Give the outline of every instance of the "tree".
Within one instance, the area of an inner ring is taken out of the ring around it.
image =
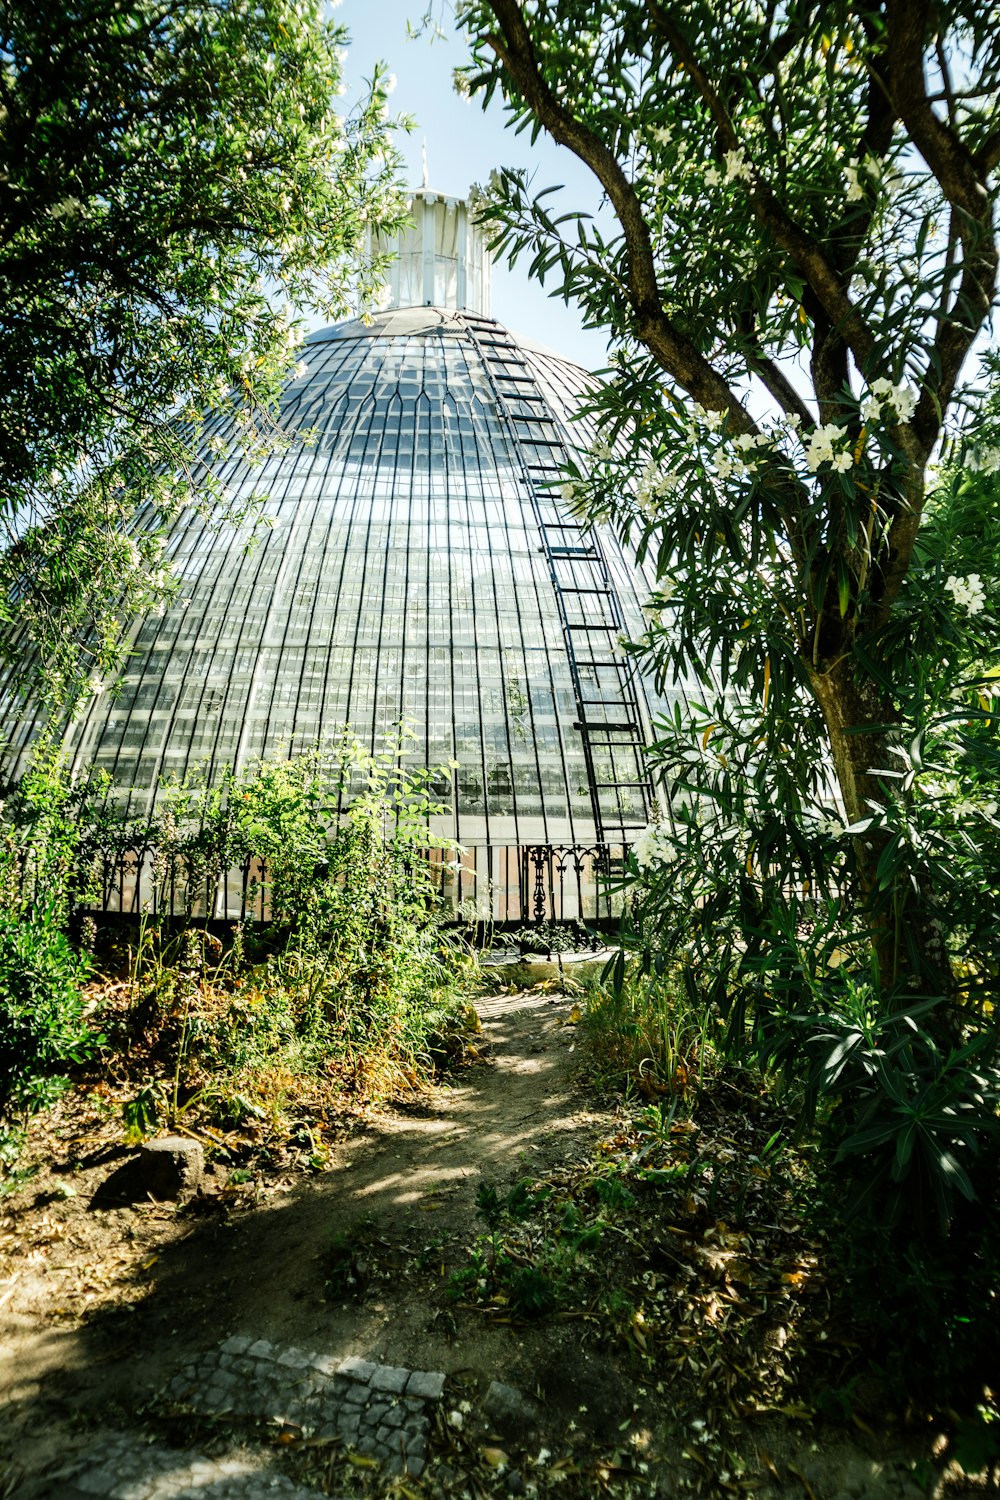
[[[998,629],[989,607],[996,559],[975,544],[997,534],[999,453],[984,424],[982,361],[970,357],[988,334],[998,277],[994,174],[1000,158],[1000,42],[989,6],[906,0],[837,5],[638,0],[472,0],[458,9],[473,52],[458,85],[487,102],[499,92],[517,129],[545,130],[590,168],[603,196],[598,214],[561,213],[518,172],[494,172],[479,209],[499,248],[532,255],[532,270],[612,335],[612,371],[590,401],[600,432],[588,471],[569,474],[565,491],[590,519],[609,518],[659,572],[650,628],[634,649],[666,687],[680,675],[704,697],[688,721],[678,707],[656,751],[682,802],[676,826],[650,827],[635,850],[643,940],[657,962],[682,951],[688,980],[728,1015],[730,1038],[750,1038],[765,1059],[798,1065],[808,1096],[839,1099],[840,1153],[879,1157],[868,1183],[916,1181],[946,1216],[952,1191],[973,1192],[965,1167],[996,1120],[998,1036],[991,1009],[999,966],[996,718],[988,675]]]
[[[131,609],[153,605],[170,587],[159,526],[192,501],[225,511],[225,488],[198,456],[196,440],[206,414],[227,417],[230,437],[213,439],[219,456],[259,456],[278,433],[272,419],[277,393],[297,358],[293,308],[314,307],[335,318],[373,298],[381,266],[365,253],[371,227],[390,228],[403,217],[385,78],[377,72],[367,96],[348,121],[338,115],[345,32],[326,21],[319,0],[83,0],[69,7],[54,0],[5,0],[0,7],[0,380],[4,409],[0,432],[0,507],[4,544],[0,560],[0,615],[23,631],[14,648],[23,661],[26,641],[40,646],[49,693],[62,698],[82,676],[98,675],[114,661],[120,619]]]
[[[612,233],[577,213],[557,219],[516,173],[497,175],[485,215],[512,254],[531,247],[538,274],[559,267],[562,295],[577,298],[589,321],[611,329],[619,374],[598,402],[636,458],[652,464],[645,514],[625,496],[611,502],[619,521],[666,559],[683,560],[704,601],[704,584],[730,590],[732,570],[753,593],[753,620],[739,625],[742,597],[717,620],[692,597],[673,606],[673,644],[659,640],[659,661],[711,659],[744,689],[782,704],[804,683],[821,713],[848,823],[863,821],[883,791],[887,728],[900,722],[899,684],[885,685],[872,670],[911,565],[924,509],[928,466],[942,439],[949,407],[961,407],[960,372],[994,304],[998,262],[992,175],[1000,157],[997,39],[987,7],[905,3],[823,6],[605,4],[598,0],[495,1],[462,8],[475,58],[462,83],[488,99],[499,88],[518,124],[546,130],[592,169],[614,220]],[[864,880],[873,885],[879,850],[875,840],[856,848]]]

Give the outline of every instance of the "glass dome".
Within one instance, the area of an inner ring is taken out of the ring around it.
[[[414,766],[451,766],[452,783],[438,788],[454,810],[438,829],[465,846],[469,896],[477,878],[524,895],[524,851],[541,847],[575,850],[626,846],[650,817],[650,792],[641,757],[649,737],[651,700],[620,640],[641,633],[646,584],[611,532],[585,532],[559,492],[563,466],[590,439],[572,417],[589,378],[578,367],[504,329],[482,311],[427,305],[394,310],[312,334],[280,411],[291,446],[259,467],[210,459],[214,424],[204,425],[205,454],[237,501],[264,489],[264,525],[210,525],[196,510],[183,513],[169,533],[167,553],[181,581],[178,597],[163,613],[135,621],[119,687],[90,700],[68,731],[67,748],[74,770],[106,770],[131,815],[143,815],[164,779],[291,753],[349,730],[372,747],[403,721],[415,732],[406,756]],[[10,745],[7,764],[15,774],[30,745],[33,723],[26,713]],[[444,276],[430,268],[422,286],[473,285],[455,259]],[[448,246],[469,247],[464,208]],[[437,217],[427,212],[427,232],[441,241]],[[474,279],[480,304],[489,277]]]

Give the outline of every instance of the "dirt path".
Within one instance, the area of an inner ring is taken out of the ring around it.
[[[458,1247],[474,1234],[476,1192],[484,1180],[505,1184],[558,1163],[582,1160],[609,1118],[589,1110],[573,1083],[573,1028],[565,1025],[571,1004],[560,997],[527,995],[484,1002],[480,1008],[489,1060],[394,1112],[337,1150],[330,1169],[246,1208],[225,1209],[220,1198],[179,1211],[156,1205],[95,1210],[90,1200],[119,1162],[106,1156],[66,1178],[60,1162],[18,1199],[5,1225],[0,1321],[0,1455],[14,1472],[34,1476],[71,1450],[80,1425],[120,1420],[140,1408],[184,1360],[234,1335],[444,1373],[472,1392],[498,1376],[566,1411],[585,1403],[612,1424],[620,1419],[627,1393],[599,1357],[580,1350],[578,1330],[565,1326],[538,1328],[485,1327],[475,1315],[444,1311],[440,1288]],[[348,1243],[356,1288],[328,1288],[331,1247]],[[74,1197],[56,1197],[59,1182],[72,1181]]]
[[[182,1208],[153,1204],[101,1208],[99,1190],[126,1155],[111,1113],[66,1106],[40,1127],[34,1151],[44,1169],[7,1204],[0,1226],[0,1500],[81,1500],[104,1494],[116,1500],[308,1500],[313,1493],[436,1500],[442,1495],[667,1498],[688,1492],[841,1500],[891,1500],[972,1493],[959,1484],[915,1485],[916,1463],[931,1452],[932,1433],[914,1443],[782,1420],[743,1422],[734,1455],[700,1422],[673,1409],[669,1374],[653,1375],[622,1350],[609,1354],[587,1321],[503,1322],[445,1295],[448,1277],[468,1262],[478,1191],[587,1161],[620,1121],[589,1102],[576,1084],[571,1000],[531,993],[481,1004],[486,1060],[442,1086],[367,1121],[334,1151],[327,1171],[232,1193],[221,1168],[202,1197]],[[490,1405],[490,1384],[499,1379],[521,1403],[507,1411]]]

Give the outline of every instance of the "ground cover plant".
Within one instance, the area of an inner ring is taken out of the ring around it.
[[[577,1322],[583,1339],[633,1360],[636,1385],[659,1393],[687,1434],[684,1488],[711,1495],[752,1487],[760,1464],[776,1478],[769,1454],[769,1417],[871,1430],[872,1422],[914,1430],[936,1423],[950,1431],[945,1453],[973,1474],[1000,1461],[994,1358],[999,1328],[993,1296],[997,1223],[991,1202],[980,1214],[977,1251],[956,1264],[926,1240],[900,1244],[876,1217],[847,1229],[829,1194],[820,1133],[802,1134],[798,1088],[781,1090],[760,1066],[735,1063],[727,1054],[722,1017],[712,1026],[674,972],[653,980],[634,964],[621,985],[593,981],[576,994],[565,1024],[575,1028],[585,1081],[618,1107],[618,1126],[580,1163],[483,1183],[476,1198],[479,1227],[445,1285],[451,1304],[477,1313],[490,1325]],[[623,1474],[642,1474],[642,1453],[631,1447],[614,1456]],[[920,1491],[937,1482],[928,1463],[914,1461],[910,1476]],[[893,1282],[878,1270],[890,1264]]]
[[[459,934],[444,933],[430,853],[446,857],[450,847],[428,831],[428,816],[442,809],[427,793],[436,773],[404,769],[401,741],[374,755],[347,741],[335,749],[262,764],[210,788],[196,777],[168,788],[155,819],[138,830],[105,806],[106,787],[73,788],[55,765],[32,773],[9,801],[5,814],[5,908],[0,916],[0,1074],[2,1111],[13,1142],[27,1115],[55,1098],[73,1064],[87,1063],[121,1110],[124,1135],[130,1143],[163,1128],[282,1141],[297,1130],[306,1161],[319,1168],[326,1157],[319,1117],[422,1086],[436,1068],[461,1055],[476,1023],[469,1002],[479,983],[478,959]],[[138,919],[99,932],[93,919],[73,910],[93,871],[135,846],[138,835],[154,852],[155,889]],[[266,926],[235,925],[218,933],[192,913],[206,883],[251,859],[261,887],[256,896],[271,918]],[[179,900],[174,918],[154,914],[167,886]]]

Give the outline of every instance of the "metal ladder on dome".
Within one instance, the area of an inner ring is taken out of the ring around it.
[[[580,731],[598,841],[628,843],[649,820],[653,796],[650,780],[642,772],[645,738],[642,708],[632,669],[617,645],[626,628],[599,536],[567,513],[557,487],[565,481],[570,452],[559,433],[558,422],[521,350],[499,323],[481,315],[462,311],[460,317],[480,355],[497,403],[497,413],[506,425],[526,477],[563,629],[578,715],[574,728]],[[612,794],[618,808],[611,829],[602,802],[602,793]],[[607,752],[612,775],[599,781],[601,751]],[[612,674],[614,691],[600,690]],[[633,774],[621,776],[622,765]]]

